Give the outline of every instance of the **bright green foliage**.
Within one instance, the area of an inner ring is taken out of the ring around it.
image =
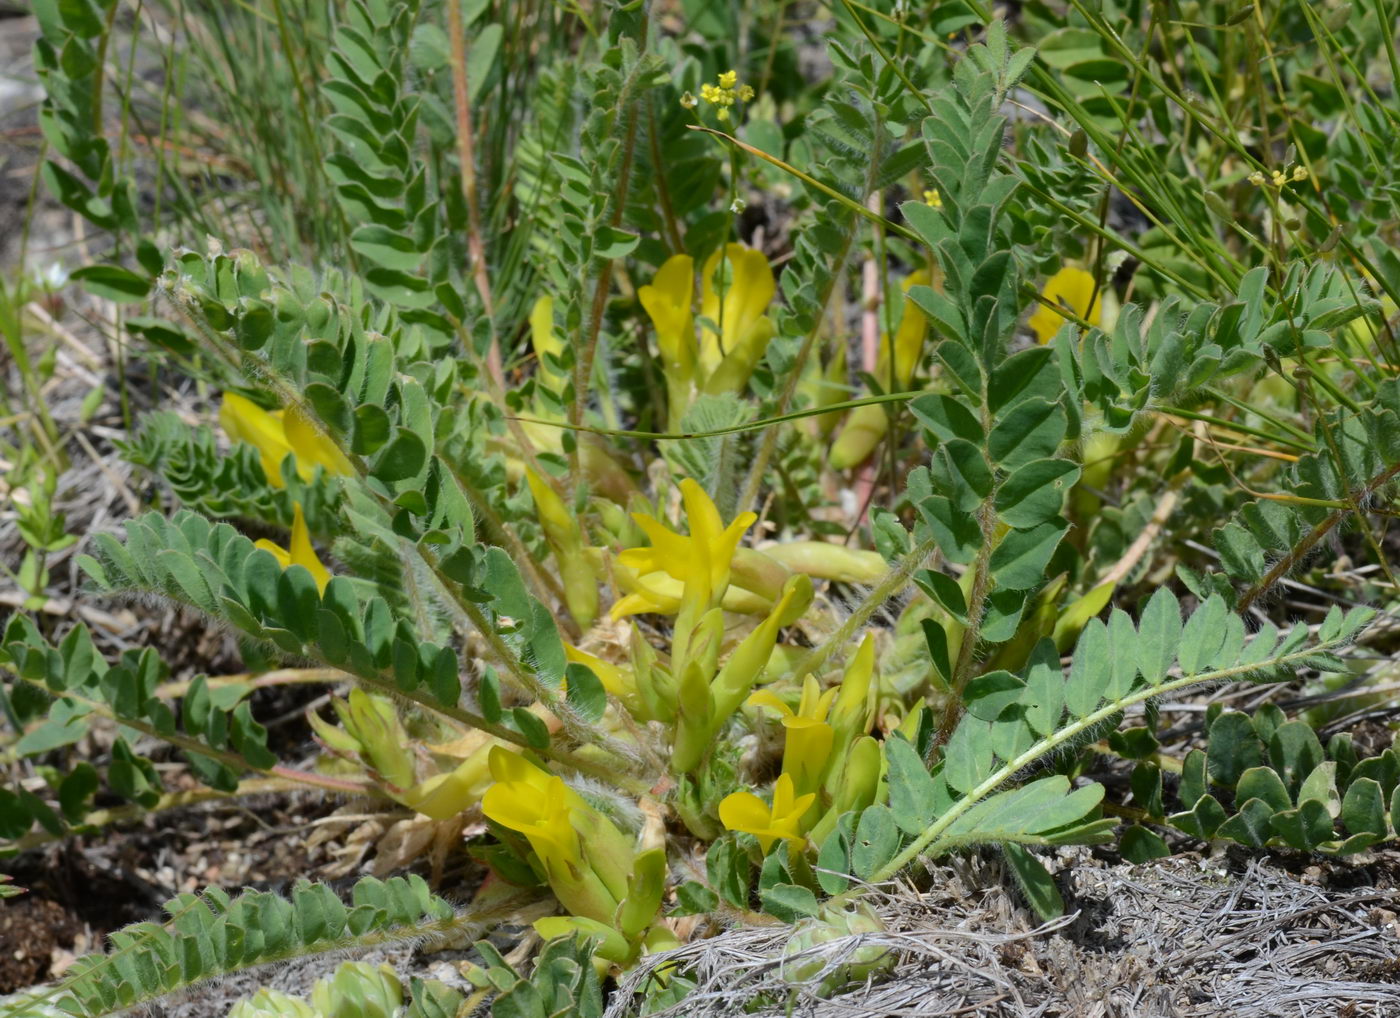
[[[429,891],[417,876],[382,881],[367,877],[356,883],[348,906],[327,886],[300,881],[289,899],[271,893],[247,891],[233,898],[214,888],[199,895],[181,894],[165,904],[166,922],[135,924],[111,936],[112,952],[79,960],[60,985],[55,1000],[64,1013],[83,1018],[124,1010],[207,979],[313,952],[343,950],[394,941],[409,941],[448,927],[456,920],[453,909]],[[374,1012],[347,1010],[344,1018],[371,1017]]]
[[[1248,601],[1302,562],[1330,532],[1347,521],[1356,506],[1366,505],[1391,491],[1400,465],[1400,385],[1391,379],[1378,385],[1374,402],[1353,410],[1342,407],[1317,420],[1314,453],[1303,456],[1273,483],[1284,496],[1284,500],[1254,500],[1241,506],[1233,520],[1215,532],[1214,541],[1226,573],[1237,582],[1248,585]]]
[[[529,976],[522,977],[489,942],[483,941],[475,945],[483,963],[468,969],[467,974],[476,987],[496,992],[491,1012],[494,1018],[533,1018],[539,1014],[563,1018],[602,1018],[603,998],[600,980],[592,962],[591,953],[581,942],[571,939],[558,939],[543,948]]]
[[[136,234],[140,227],[134,181],[116,170],[110,144],[104,134],[101,82],[106,35],[116,11],[118,0],[40,0],[33,6],[42,34],[35,48],[35,65],[45,86],[46,100],[39,119],[47,141],[58,158],[45,161],[42,172],[49,190],[66,206],[101,229]],[[89,266],[75,274],[101,295],[120,302],[139,301],[147,296],[160,260],[159,251],[151,242],[140,242],[141,273],[113,265]]]
[[[300,504],[312,532],[326,533],[331,529],[328,517],[337,502],[334,491],[327,483],[304,483],[294,470],[282,489],[270,487],[254,448],[242,443],[225,454],[220,454],[214,429],[208,426],[192,428],[173,413],[157,412],[144,417],[141,429],[122,449],[129,462],[159,474],[170,486],[182,505],[216,518],[238,517],[260,519],[291,527],[294,503]]]
[[[1132,706],[1197,683],[1247,678],[1268,682],[1301,667],[1329,667],[1327,651],[1350,640],[1371,615],[1366,610],[1335,611],[1314,642],[1301,624],[1285,635],[1268,628],[1246,642],[1242,622],[1216,597],[1204,603],[1183,623],[1176,599],[1162,589],[1150,600],[1136,628],[1122,610],[1115,610],[1107,623],[1095,619],[1085,628],[1067,674],[1062,673],[1053,644],[1042,642],[1021,674],[987,673],[970,683],[965,693],[967,710],[931,773],[924,769],[914,747],[896,737],[885,744],[890,767],[890,807],[874,806],[860,816],[848,854],[852,872],[867,879],[885,880],[919,855],[935,856],[974,843],[1058,844],[1106,840],[1113,823],[1097,819],[1102,787],[1091,785],[1071,791],[1067,778],[1049,775],[1005,792],[1000,789],[1020,771],[1087,740]]]
[[[1254,848],[1273,846],[1341,856],[1362,851],[1400,835],[1395,822],[1400,813],[1400,755],[1394,745],[1373,757],[1360,758],[1349,736],[1337,735],[1324,748],[1312,728],[1300,720],[1287,721],[1279,709],[1269,704],[1252,717],[1232,710],[1216,714],[1208,725],[1208,748],[1189,752],[1177,793],[1183,810],[1163,817],[1160,795],[1149,813],[1196,837],[1234,840]]]
[[[607,977],[677,943],[659,914],[710,916],[699,931],[759,910],[794,927],[780,978],[830,992],[883,974],[885,957],[863,946],[827,971],[800,956],[833,938],[882,930],[860,887],[898,878],[922,859],[993,845],[1039,916],[1065,908],[1038,849],[1115,841],[1130,861],[1169,853],[1161,828],[1263,848],[1351,854],[1397,837],[1398,749],[1367,758],[1275,709],[1207,714],[1206,744],[1175,765],[1157,711],[1166,698],[1199,685],[1337,674],[1373,611],[1268,605],[1262,597],[1327,541],[1375,561],[1358,585],[1329,574],[1350,604],[1394,597],[1379,518],[1393,511],[1400,454],[1395,336],[1395,120],[1369,84],[1392,59],[1382,10],[1201,11],[1203,25],[1163,19],[1159,6],[1022,5],[1010,29],[974,0],[888,14],[860,4],[837,9],[828,80],[807,81],[780,8],[690,10],[680,38],[658,7],[392,0],[293,5],[151,4],[210,45],[196,59],[227,138],[215,170],[186,173],[168,156],[187,141],[169,94],[151,109],[113,67],[115,0],[38,2],[47,189],[114,242],[109,256],[75,274],[92,294],[124,304],[159,298],[115,325],[141,356],[234,408],[219,430],[158,409],[132,421],[121,452],[154,478],[158,509],[85,538],[87,593],[186,607],[236,634],[248,667],[309,664],[334,691],[334,717],[314,717],[324,769],[289,769],[270,751],[251,684],[199,677],[178,686],[151,649],[104,661],[88,628],[15,615],[0,647],[8,758],[34,770],[0,793],[0,838],[16,849],[176,801],[125,728],[180,749],[204,797],[239,795],[253,781],[375,796],[433,844],[451,845],[484,814],[466,851],[521,894],[482,923],[553,893],[534,930],[547,943],[517,972],[488,941],[477,946],[476,995],[346,965],[305,1002],[263,991],[235,1015],[448,1018],[490,999],[495,1018],[601,1018]],[[468,927],[418,879],[360,882],[349,906],[320,884],[274,894],[180,896],[166,921],[122,930],[107,957],[82,961],[58,991],[73,1015],[105,1014],[249,965]],[[25,609],[45,603],[46,558],[71,544],[47,473],[21,478]],[[685,360],[732,319],[764,323],[733,380],[694,393]],[[1127,761],[1134,824],[1119,834],[1090,768],[1096,753]],[[834,470],[833,437],[857,421],[880,424],[869,458]],[[638,1008],[655,1011],[684,1000],[690,973],[658,967]],[[900,323],[927,325],[929,353],[893,372]],[[88,731],[121,725],[103,771],[77,755]],[[127,123],[160,124],[151,175]],[[1326,65],[1272,38],[1327,40]],[[121,145],[112,143],[103,97],[121,100]],[[134,805],[92,810],[104,790]]]
[[[129,650],[112,666],[96,650],[86,627],[74,626],[57,646],[46,641],[28,618],[15,615],[5,630],[0,666],[26,683],[10,701],[24,719],[43,717],[13,747],[20,756],[42,756],[81,741],[94,718],[105,717],[180,746],[196,776],[207,785],[229,793],[235,789],[239,772],[246,768],[268,770],[278,762],[266,747],[266,731],[253,719],[246,699],[252,688],[245,683],[211,686],[200,676],[188,688],[178,719],[156,690],[169,673],[154,649]],[[60,835],[82,821],[101,782],[93,766],[79,758],[68,771],[49,779],[61,810],[56,812],[27,789],[0,790],[0,813],[6,838],[19,839],[36,820],[51,835]],[[118,738],[105,783],[112,792],[149,808],[159,800],[164,785],[151,761],[135,753],[125,738]]]

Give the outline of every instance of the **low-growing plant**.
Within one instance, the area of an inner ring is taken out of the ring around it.
[[[990,846],[1002,853],[1032,911],[1048,919],[1066,907],[1038,848],[1113,843],[1134,862],[1169,854],[1182,837],[1345,855],[1400,837],[1400,768],[1394,747],[1369,755],[1273,708],[1208,711],[1201,745],[1173,758],[1161,714],[1185,690],[1341,675],[1376,611],[1320,577],[1333,601],[1308,621],[1268,598],[1342,536],[1387,578],[1365,600],[1393,597],[1383,537],[1400,470],[1393,330],[1395,190],[1315,191],[1320,173],[1351,181],[1395,127],[1373,94],[1337,126],[1332,155],[1294,118],[1280,138],[1301,162],[1238,143],[1234,43],[1144,9],[1028,8],[1017,34],[972,1],[897,13],[844,2],[824,88],[800,87],[784,41],[772,40],[731,69],[722,30],[696,15],[694,43],[666,36],[648,4],[543,11],[421,0],[345,0],[316,11],[297,42],[278,3],[267,24],[194,4],[178,16],[205,34],[243,25],[278,85],[238,97],[241,40],[200,55],[230,77],[211,93],[266,138],[272,122],[294,123],[286,161],[226,138],[245,164],[249,223],[192,249],[196,186],[162,161],[163,213],[140,207],[133,156],[109,143],[101,106],[116,0],[39,4],[48,188],[114,241],[111,258],[73,274],[99,297],[153,312],[123,321],[147,359],[203,382],[199,423],[158,408],[141,416],[119,450],[150,477],[161,505],[82,541],[83,596],[176,606],[236,635],[251,674],[172,681],[170,648],[103,653],[88,627],[15,613],[0,645],[16,784],[0,791],[0,837],[15,851],[202,800],[302,789],[365,800],[414,826],[424,853],[463,850],[489,874],[479,886],[430,887],[418,876],[360,880],[348,905],[324,883],[277,893],[180,895],[38,996],[77,1016],[111,1014],[221,975],[302,955],[436,937],[475,938],[528,914],[541,947],[530,965],[481,939],[465,991],[347,962],[304,1000],[262,989],[231,1015],[460,1015],[490,997],[493,1015],[602,1015],[608,974],[651,965],[646,1011],[682,1002],[692,983],[663,953],[718,922],[791,922],[797,947],[783,977],[829,992],[883,975],[889,958],[857,948],[840,967],[805,965],[801,948],[882,929],[863,889],[918,874],[920,861]],[[329,709],[307,712],[317,758],[302,764],[279,757],[255,711],[259,689],[294,680],[330,685]],[[69,540],[40,470],[21,525],[37,570]],[[1335,26],[1306,13],[1296,27],[1338,53],[1337,30],[1382,45],[1372,14],[1354,11]],[[1262,15],[1223,22],[1277,60]],[[745,206],[764,199],[782,240],[759,244]],[[157,764],[174,751],[201,790],[174,792]],[[114,731],[103,770],[85,756],[86,735]],[[1191,43],[1185,71],[1156,48],[1178,34]],[[1120,199],[1145,220],[1136,233],[1110,221]],[[1311,257],[1320,230],[1338,256]]]

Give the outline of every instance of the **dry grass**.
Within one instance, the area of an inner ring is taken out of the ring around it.
[[[784,953],[792,932],[787,927],[741,928],[687,946],[627,975],[607,1018],[633,1016],[634,993],[660,964],[677,961],[697,975],[700,989],[666,1015],[712,1018],[742,1014],[812,1018],[904,1018],[969,1015],[1003,1018],[1183,1018],[1347,1015],[1351,1018],[1391,1018],[1400,1012],[1400,892],[1394,883],[1398,854],[1378,861],[1376,887],[1333,890],[1297,877],[1266,858],[1237,868],[1187,855],[1144,866],[1103,866],[1081,852],[1061,876],[1072,912],[1054,922],[1033,929],[1007,892],[997,861],[975,860],[933,870],[933,890],[920,894],[907,885],[877,896],[887,932],[843,938],[801,953],[824,962],[823,974],[799,986],[783,980]],[[895,957],[889,977],[824,997],[813,988],[858,948],[882,946]],[[1341,869],[1350,878],[1369,875],[1366,870]]]

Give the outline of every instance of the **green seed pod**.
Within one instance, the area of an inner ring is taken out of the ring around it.
[[[832,995],[851,983],[860,982],[891,968],[896,958],[890,948],[880,944],[861,945],[847,955],[844,947],[832,951],[831,955],[813,949],[848,937],[883,932],[887,927],[867,904],[855,904],[849,911],[828,907],[823,909],[820,917],[799,922],[784,951],[785,960],[780,971],[784,980],[792,984],[805,983],[817,978],[827,966],[829,958],[839,953],[847,956],[845,960],[821,977],[815,991],[821,998]],[[810,951],[810,956],[800,956]]]
[[[794,572],[843,583],[876,583],[885,576],[890,567],[878,552],[859,550],[823,541],[792,541],[768,546],[762,549],[763,554]]]
[[[871,454],[888,429],[888,417],[882,405],[867,405],[853,409],[832,446],[828,462],[834,470],[847,470],[864,462]]]

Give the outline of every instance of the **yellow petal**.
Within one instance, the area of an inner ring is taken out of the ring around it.
[[[348,476],[354,473],[354,467],[341,451],[334,441],[314,424],[299,410],[295,409],[285,414],[283,421],[287,443],[296,457],[298,475],[307,482],[312,478],[316,465],[324,468],[327,473],[337,476]]]
[[[817,799],[817,794],[814,792],[797,797],[792,804],[791,812],[785,815],[782,819],[792,819],[794,823],[806,812]]]
[[[635,683],[631,674],[623,669],[577,648],[565,642],[564,647],[566,657],[568,661],[585,665],[594,673],[608,693],[619,698],[628,697],[636,693]]]
[[[276,558],[280,567],[285,570],[291,563],[291,557],[288,551],[270,540],[266,539],[260,539],[254,542],[254,546],[269,552]]]
[[[663,572],[639,574],[630,569],[625,562],[618,561],[614,570],[614,576],[618,584],[629,596],[617,601],[612,610],[613,619],[639,613],[676,614],[680,609],[684,587],[682,583]]]
[[[524,783],[532,786],[542,792],[550,775],[519,754],[498,745],[492,747],[488,756],[488,766],[493,779],[499,783]]]
[[[727,339],[722,360],[705,381],[703,389],[706,394],[738,393],[743,391],[776,331],[774,324],[766,316],[758,319],[730,343]]]
[[[553,329],[553,297],[547,294],[539,297],[534,304],[529,315],[529,323],[531,331],[532,347],[537,357],[539,373],[550,381],[551,385],[557,386],[563,379],[547,355],[557,358],[563,354],[563,344]]]
[[[245,397],[233,392],[225,392],[220,406],[220,425],[232,441],[248,443],[257,449],[263,469],[269,483],[274,487],[284,487],[280,471],[281,461],[293,451],[287,440],[281,414],[267,411]]]
[[[291,533],[289,559],[289,564],[302,565],[310,572],[317,585],[319,592],[323,593],[332,576],[318,558],[312,545],[300,504],[294,502],[294,519]]]
[[[927,319],[917,305],[906,297],[902,317],[896,330],[893,345],[895,356],[895,376],[901,389],[906,388],[910,385],[922,351],[927,331]],[[928,285],[930,280],[929,272],[923,268],[910,274],[901,286],[905,293],[915,285]]]
[[[768,833],[771,825],[771,814],[769,808],[761,799],[749,792],[734,792],[719,803],[718,812],[722,823],[727,829],[753,834],[759,839],[762,850],[766,853],[776,838]]]
[[[692,306],[694,279],[693,258],[684,254],[672,256],[662,265],[651,283],[638,289],[638,298],[655,327],[664,369],[668,377],[689,382],[693,374],[696,357]]]
[[[525,469],[525,478],[535,504],[541,525],[550,541],[559,546],[574,547],[579,543],[579,529],[574,518],[569,512],[564,501],[542,476],[528,465]]]
[[[664,609],[669,606],[659,605],[641,594],[629,594],[615,602],[609,612],[610,618],[614,621],[627,617],[640,614],[673,614],[674,610],[668,612]]]
[[[1095,296],[1092,308],[1088,305],[1094,290],[1094,278],[1090,273],[1076,266],[1066,264],[1045,285],[1042,296],[1053,304],[1067,307],[1094,326],[1100,323],[1100,298]],[[1038,304],[1029,321],[1030,326],[1036,334],[1040,343],[1048,343],[1067,320],[1066,316],[1042,304]]]
[[[490,779],[484,752],[478,752],[450,772],[433,776],[410,789],[400,797],[403,802],[421,814],[437,820],[448,819],[476,804],[487,789]]]
[[[717,369],[726,354],[737,346],[769,306],[776,292],[775,281],[767,258],[762,252],[733,242],[711,255],[702,272],[702,315],[720,327],[718,335],[706,327],[700,346],[700,364],[703,375],[707,377]],[[722,296],[714,282],[722,264],[730,283]]]
[[[773,815],[788,815],[792,812],[794,804],[795,788],[791,776],[785,773],[775,781],[773,800]]]
[[[764,689],[756,691],[749,696],[746,702],[747,706],[758,706],[767,707],[777,711],[784,720],[795,716],[791,708],[771,690]]]
[[[619,555],[619,560],[643,574],[658,571],[664,571],[678,581],[685,582],[691,570],[692,543],[688,538],[672,531],[654,518],[645,514],[633,513],[633,518],[651,542],[650,548],[627,549]]]

